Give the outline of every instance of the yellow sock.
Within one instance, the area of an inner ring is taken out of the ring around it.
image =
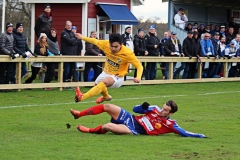
[[[99,94],[105,89],[107,89],[106,85],[102,82],[99,83],[88,91],[88,92],[84,94],[82,100],[84,100],[91,97],[95,96]]]
[[[109,96],[108,92],[108,88],[106,87],[104,87],[101,93],[102,94],[104,98],[108,98]]]

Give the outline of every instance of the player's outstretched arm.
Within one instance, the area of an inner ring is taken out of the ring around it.
[[[134,106],[133,111],[136,113],[144,114],[145,113],[148,111],[150,104],[147,102],[142,103],[144,104]]]
[[[173,126],[174,132],[175,133],[180,135],[184,137],[188,137],[203,138],[207,138],[204,134],[189,132],[187,131],[178,126],[176,122]]]

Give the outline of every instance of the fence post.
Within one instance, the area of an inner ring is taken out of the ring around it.
[[[173,78],[173,63],[175,62],[169,62],[169,79],[172,80]]]
[[[223,62],[224,67],[223,70],[223,77],[226,78],[228,77],[228,62]]]
[[[14,62],[12,63],[16,63],[16,84],[21,84],[21,74],[22,62]],[[20,91],[20,89],[17,90]]]
[[[201,79],[202,79],[202,71],[203,65],[202,67],[201,63],[198,63],[198,78]]]
[[[63,62],[59,62],[58,65],[58,82],[62,84],[63,82]],[[58,89],[61,91],[64,89],[61,87]]]

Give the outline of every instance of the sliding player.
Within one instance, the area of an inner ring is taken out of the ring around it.
[[[170,100],[165,103],[161,109],[157,106],[153,105],[149,105],[146,101],[141,105],[137,105],[133,108],[133,112],[143,114],[141,115],[132,115],[127,111],[115,105],[111,104],[100,104],[87,109],[83,111],[78,111],[71,109],[70,111],[76,120],[77,119],[83,116],[94,115],[106,112],[111,116],[111,122],[103,125],[100,125],[95,128],[88,128],[84,126],[80,125],[77,126],[77,129],[82,132],[88,133],[92,133],[103,134],[109,131],[115,134],[132,134],[136,135],[140,134],[149,135],[156,135],[169,133],[173,133],[178,134],[185,137],[189,137],[206,138],[206,136],[202,134],[194,133],[186,131],[177,125],[176,121],[170,119],[170,116],[176,112],[177,112],[178,108],[177,104],[172,100]]]

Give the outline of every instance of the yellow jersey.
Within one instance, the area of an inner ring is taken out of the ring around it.
[[[108,40],[99,40],[94,38],[90,38],[82,36],[82,40],[93,44],[99,47],[99,49],[103,50],[106,56],[106,60],[104,68],[104,72],[109,73],[107,74],[115,75],[119,77],[121,77],[125,76],[128,72],[128,68],[130,63],[137,69],[137,77],[140,81],[142,75],[143,69],[142,65],[135,55],[130,49],[123,45],[121,45],[121,49],[117,53],[113,54],[110,49],[110,44]]]

